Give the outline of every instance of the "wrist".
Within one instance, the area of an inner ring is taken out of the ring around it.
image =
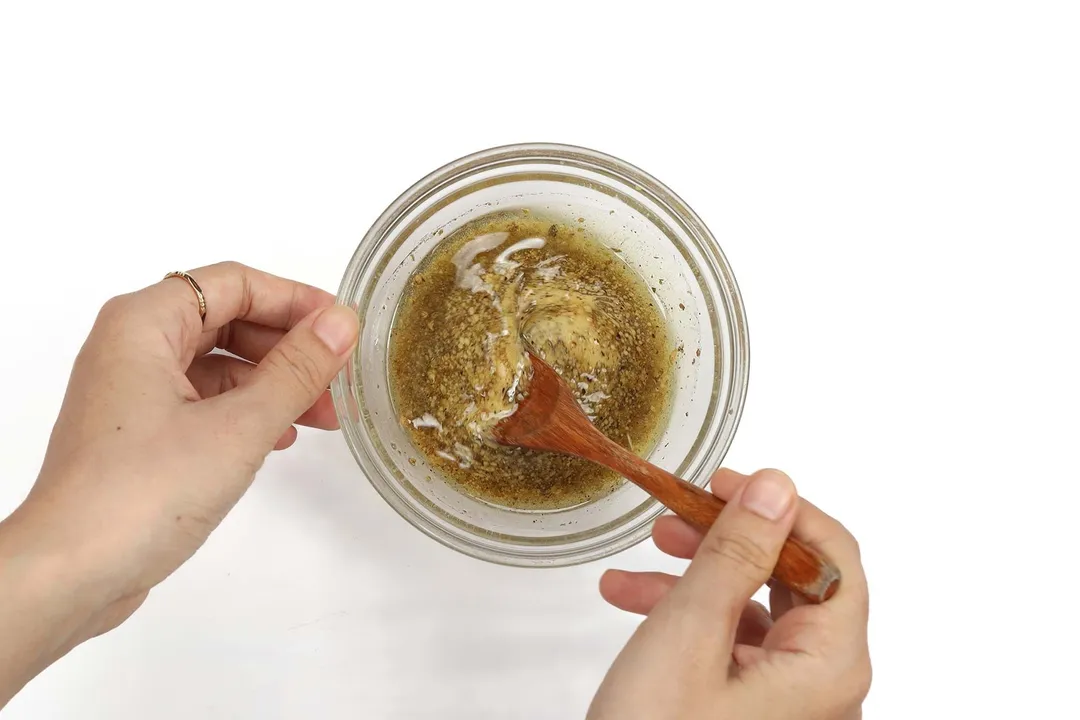
[[[107,595],[79,561],[80,553],[64,547],[62,542],[63,534],[54,535],[49,532],[50,524],[42,519],[33,507],[25,503],[8,518],[0,522],[0,606],[0,708],[4,705],[23,685],[86,638],[86,628],[107,603]]]
[[[91,614],[111,601],[106,569],[98,560],[94,544],[80,523],[62,508],[53,506],[46,498],[37,497],[33,494],[8,517],[0,523],[0,560],[12,572],[19,572],[23,580],[41,592],[48,592],[66,600],[66,607]]]

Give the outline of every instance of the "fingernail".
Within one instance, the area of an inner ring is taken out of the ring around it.
[[[794,488],[790,479],[782,473],[772,470],[764,470],[752,477],[748,486],[744,489],[741,499],[741,504],[750,511],[769,521],[776,521],[785,515],[789,508],[794,497]]]
[[[351,309],[344,306],[336,305],[326,309],[316,319],[313,325],[313,330],[316,336],[336,355],[341,355],[351,348],[356,338],[358,331],[358,319],[356,315]]]

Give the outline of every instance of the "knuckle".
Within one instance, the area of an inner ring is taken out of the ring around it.
[[[242,319],[250,316],[254,299],[254,288],[252,282],[253,269],[248,266],[237,261],[230,260],[217,263],[214,267],[217,273],[223,276],[230,285],[234,285],[240,299],[238,303],[236,313],[237,319]]]
[[[234,260],[226,260],[215,264],[213,267],[228,274],[239,273],[245,272],[248,268],[243,264]]]
[[[124,294],[112,297],[103,304],[98,313],[97,319],[97,323],[106,325],[114,323],[121,317],[126,314],[130,306],[130,302],[129,295]]]
[[[732,531],[706,538],[700,549],[705,553],[726,564],[740,568],[742,572],[756,577],[765,576],[772,572],[773,564],[770,560],[770,555],[759,542],[743,532],[737,531]]]
[[[307,393],[321,392],[323,386],[321,365],[316,357],[302,347],[295,345],[285,345],[277,356],[277,363],[300,389]]]
[[[107,348],[119,349],[120,344],[133,340],[141,340],[144,330],[146,311],[134,298],[132,293],[112,297],[101,306],[93,324],[84,347],[91,347],[100,352]]]

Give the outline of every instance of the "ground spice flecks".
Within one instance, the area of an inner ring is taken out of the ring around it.
[[[402,424],[426,459],[470,495],[498,505],[530,510],[569,507],[600,497],[618,485],[620,478],[598,466],[577,458],[499,446],[490,439],[490,428],[514,409],[527,383],[525,343],[555,368],[577,394],[579,403],[604,435],[640,455],[649,451],[669,412],[673,352],[664,318],[644,281],[617,254],[589,235],[583,223],[553,223],[527,213],[503,213],[479,219],[446,237],[415,269],[397,312],[389,346],[391,391]]]

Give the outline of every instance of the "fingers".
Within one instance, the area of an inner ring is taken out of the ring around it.
[[[334,304],[334,297],[325,291],[232,262],[225,262],[189,271],[202,290],[206,303],[206,318],[200,319],[198,297],[186,280],[168,277],[128,297],[125,303],[131,313],[164,336],[168,350],[185,366],[201,347],[208,349],[207,334],[214,334],[225,325],[235,320],[288,331],[313,311]]]
[[[602,575],[600,582],[600,594],[608,603],[621,610],[641,615],[648,615],[680,581],[677,576],[659,572],[633,572],[618,570],[609,570]],[[756,601],[751,601],[743,608],[736,632],[735,643],[760,646],[774,623],[767,609]]]
[[[733,498],[746,482],[749,476],[727,468],[721,468],[715,472],[710,479],[710,488],[715,495],[728,502],[732,498]]]
[[[701,533],[677,516],[667,515],[660,517],[654,524],[652,531],[652,537],[658,549],[671,556],[683,559],[690,559],[694,556],[704,537]]]
[[[756,665],[766,662],[769,657],[769,652],[759,646],[744,644],[735,644],[732,655],[735,662],[739,669],[744,671]]]
[[[224,355],[212,354],[196,359],[188,369],[187,376],[200,398],[206,399],[223,394],[247,382],[257,365]],[[293,421],[301,425],[326,430],[335,430],[340,427],[329,391],[323,391],[315,402]],[[289,442],[290,446],[296,437],[294,432]]]
[[[202,288],[206,301],[206,319],[200,322],[203,330],[216,330],[232,320],[242,320],[273,328],[290,329],[315,310],[333,304],[334,297],[321,289],[283,278],[233,262],[224,262],[189,271]],[[166,292],[176,302],[184,304],[194,311],[194,318],[198,321],[198,305],[196,296],[186,282],[179,279],[166,279],[156,286],[164,297]]]
[[[260,325],[242,320],[234,320],[215,330],[207,330],[202,333],[195,354],[201,356],[216,348],[222,349],[252,362],[258,363],[284,336],[287,330]]]
[[[676,516],[661,516],[654,525],[652,535],[657,548],[671,556],[683,559],[692,559],[704,537],[695,529]],[[771,611],[771,620],[777,620],[792,608],[806,604],[806,601],[775,581],[770,580],[766,583],[770,589],[769,607]],[[729,471],[723,471],[725,476],[722,481],[735,480],[741,484],[748,477]],[[628,609],[615,600],[604,597],[612,604],[624,610]],[[728,489],[721,484],[722,490]]]
[[[735,643],[739,645],[761,646],[773,624],[773,620],[768,609],[755,601],[750,601],[743,610],[736,632]]]
[[[192,363],[186,374],[193,387],[200,398],[210,398],[224,393],[240,385],[242,381],[254,367],[252,364],[223,355],[207,355]]]
[[[602,575],[600,582],[600,594],[609,603],[619,609],[636,614],[647,615],[667,594],[678,581],[678,577],[660,572],[631,572],[619,570],[609,570]]]
[[[704,536],[691,526],[676,516],[661,516],[654,525],[652,535],[657,548],[671,556],[683,559],[692,559],[702,541]],[[765,612],[769,621],[767,627],[771,627],[772,621],[778,619],[791,608],[806,603],[802,598],[795,595],[781,584],[769,580],[767,583],[770,589],[770,612],[755,602],[750,602]],[[729,471],[720,471],[721,483],[714,482],[714,487],[720,484],[722,492],[730,489],[727,485],[734,481],[740,485],[746,481],[747,476]],[[621,596],[605,597],[612,604],[621,609],[637,612],[637,610],[630,610],[619,602]],[[648,573],[623,573],[628,577],[623,581],[631,584],[633,575],[644,575]],[[754,644],[737,636],[737,643]],[[745,612],[743,622],[740,626],[740,633],[748,620]],[[727,493],[729,498],[737,489]],[[635,582],[645,582],[644,578]],[[651,605],[645,612],[651,611]],[[602,580],[602,595],[604,589]]]
[[[264,358],[252,371],[244,383],[234,391],[215,399],[228,406],[245,420],[245,424],[265,442],[272,442],[281,436],[293,421],[307,410],[323,395],[331,380],[344,364],[357,339],[359,324],[357,315],[347,307],[336,305],[315,312],[297,324]]]
[[[768,580],[775,566],[781,549],[794,523],[797,505],[794,485],[786,475],[776,470],[762,470],[751,476],[736,492],[702,542],[679,588],[687,607],[702,619],[718,622],[732,644],[741,613],[753,594]]]
[[[295,443],[298,435],[296,428],[294,426],[290,426],[282,435],[275,444],[273,450],[278,451],[287,449]]]
[[[839,522],[805,499],[799,498],[792,534],[821,552],[835,564],[841,573],[841,582],[836,594],[821,606],[822,617],[829,618],[832,637],[841,638],[859,647],[865,646],[869,611],[868,588],[857,542],[850,532]],[[770,583],[770,605],[774,621],[778,621],[793,609],[808,604],[805,600],[777,583]],[[745,476],[724,468],[713,475],[712,491],[723,499],[734,497],[745,480]]]
[[[809,545],[819,550],[835,564],[841,573],[840,589],[830,601],[831,605],[866,615],[867,587],[857,542],[844,526],[805,499],[798,498],[798,510],[792,534]],[[747,477],[731,470],[721,469],[714,474],[711,480],[711,486],[714,493],[723,499],[732,498]],[[786,601],[788,608],[803,604],[801,597],[788,601],[781,597],[782,607]]]
[[[860,627],[864,633],[868,616],[868,588],[857,541],[844,526],[808,501],[802,499],[793,532],[803,541],[819,550],[835,564],[841,573],[840,586],[836,593],[825,605],[835,609],[838,616],[855,621],[852,627]]]
[[[770,580],[769,585],[770,590],[769,603],[772,617],[774,621],[778,620],[793,608],[807,604],[807,601],[792,592],[782,585]]]
[[[773,625],[773,619],[766,608],[758,603],[751,601],[743,612],[739,626],[736,632],[735,643],[732,653],[733,658],[739,669],[744,670],[767,659],[768,653],[762,646]]]

